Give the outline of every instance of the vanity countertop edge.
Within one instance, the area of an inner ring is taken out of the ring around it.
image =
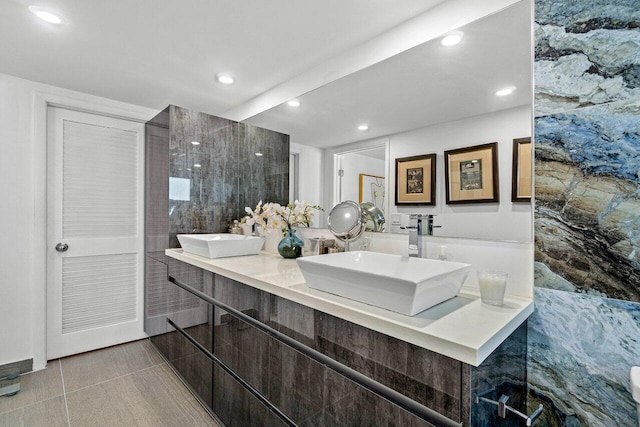
[[[413,317],[407,316],[334,295],[308,288],[296,261],[292,259],[284,259],[278,255],[262,252],[257,255],[212,259],[185,252],[181,249],[168,249],[164,252],[169,257],[237,281],[258,289],[399,339],[474,366],[478,366],[512,333],[534,312],[534,303],[532,299],[506,296],[503,308],[482,304],[477,290],[464,287],[459,296],[473,301],[434,319],[425,320],[433,308]]]

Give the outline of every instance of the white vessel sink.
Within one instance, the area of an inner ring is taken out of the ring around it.
[[[412,316],[446,300],[457,296],[471,268],[469,264],[362,251],[355,251],[298,258],[297,262],[309,287],[341,296],[403,314]]]
[[[262,237],[231,234],[179,234],[177,237],[183,250],[187,252],[210,258],[218,258],[258,254],[262,247],[264,240]]]

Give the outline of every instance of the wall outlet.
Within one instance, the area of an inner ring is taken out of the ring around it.
[[[392,213],[391,216],[391,225],[394,226],[400,226],[401,224],[401,217],[402,215],[398,213]]]

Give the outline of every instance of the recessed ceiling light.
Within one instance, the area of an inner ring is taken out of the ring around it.
[[[229,85],[234,83],[235,80],[229,75],[224,73],[218,73],[216,76],[217,81],[223,84]]]
[[[513,92],[516,88],[512,86],[508,87],[506,87],[497,91],[495,94],[498,96],[506,96],[512,94]]]
[[[200,145],[200,142],[196,141],[192,141],[191,144],[195,146]]]
[[[43,9],[43,8],[33,5],[28,7],[30,11],[43,21],[53,24],[61,24],[63,21],[61,17],[52,12]]]
[[[463,33],[458,31],[450,33],[441,39],[441,44],[444,46],[450,47],[460,43],[463,37]]]
[[[357,129],[361,131],[367,131],[369,128],[368,124],[362,124],[358,126]]]
[[[299,107],[301,105],[299,100],[293,99],[295,100],[289,100],[287,104],[291,107]]]

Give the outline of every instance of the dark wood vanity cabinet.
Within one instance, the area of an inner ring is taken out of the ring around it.
[[[298,425],[325,426],[382,425],[426,426],[430,424],[341,376],[325,366],[294,350],[166,280],[165,275],[163,298],[154,300],[168,312],[158,320],[157,333],[150,338],[193,390],[220,420],[229,426],[266,425],[285,425],[275,414],[225,371],[226,366]],[[495,408],[483,403],[475,404],[475,395],[480,393],[489,399],[497,399],[500,393],[509,394],[510,404],[523,412],[526,395],[526,323],[522,326],[478,368],[262,291],[230,279],[169,258],[168,273],[185,284],[228,305],[434,410],[464,425],[510,425],[495,417]],[[212,361],[211,354],[220,362]]]
[[[207,406],[212,407],[212,371],[211,360],[183,334],[186,334],[203,347],[212,352],[212,334],[213,328],[211,307],[203,300],[167,281],[167,264],[158,265],[158,276],[156,281],[147,281],[151,288],[147,292],[147,321],[146,325],[151,341],[180,374]],[[212,288],[212,274],[191,266],[184,265],[173,269],[172,273],[179,277],[195,289],[205,291]],[[163,267],[164,277],[159,271]],[[178,331],[174,325],[178,327],[182,333]]]
[[[162,314],[147,317],[147,325],[151,341],[171,364],[184,381],[217,418],[228,426],[239,426],[256,425],[275,426],[284,425],[275,415],[213,360],[212,355],[241,376],[244,380],[266,396],[268,392],[268,384],[262,371],[267,366],[264,362],[269,348],[265,335],[241,323],[197,296],[168,281],[169,275],[192,288],[209,296],[219,297],[214,290],[214,277],[218,285],[218,293],[225,292],[224,284],[228,279],[175,260],[168,258],[168,264],[157,263],[148,267],[151,272],[154,268],[157,273],[157,280],[152,280],[147,299],[147,313],[152,314],[156,308]],[[234,302],[234,306],[252,316],[257,316],[259,305],[250,299]]]

